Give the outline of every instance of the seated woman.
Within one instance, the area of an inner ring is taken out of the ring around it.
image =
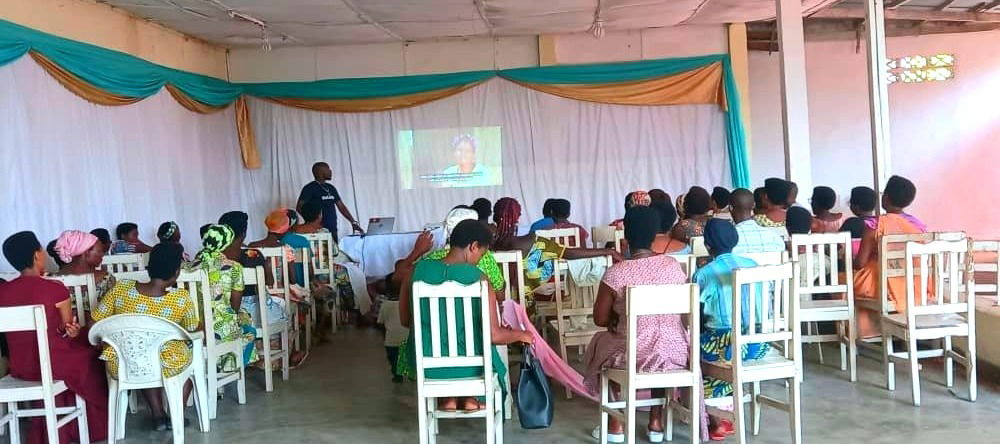
[[[824,186],[816,186],[810,200],[814,217],[811,231],[814,233],[834,233],[839,232],[844,218],[843,213],[836,213],[831,210],[836,206],[837,196],[835,192],[832,188]]]
[[[318,305],[318,339],[321,343],[326,340],[326,335],[332,322],[333,311],[338,301],[340,307],[350,310],[356,310],[357,305],[351,280],[347,269],[341,265],[334,263],[329,265],[332,274],[315,275],[315,281],[311,283],[311,288]],[[304,222],[292,227],[291,233],[303,234],[330,233],[322,224],[323,217],[321,204],[316,201],[306,201],[301,207],[301,215]],[[343,263],[350,261],[346,254],[341,253],[335,241],[329,245],[333,250],[332,255],[335,261]]]
[[[854,289],[856,298],[876,299],[880,297],[878,290],[880,278],[879,244],[882,236],[890,234],[919,234],[927,231],[926,225],[915,217],[903,212],[915,199],[916,191],[915,185],[907,179],[899,176],[892,176],[887,182],[882,197],[882,206],[886,213],[875,218],[864,220],[866,224],[858,253],[854,260]],[[857,320],[860,338],[880,336],[879,313],[858,306]],[[888,279],[888,299],[893,303],[898,312],[905,315],[906,309],[906,282],[904,277],[893,277]]]
[[[404,277],[399,302],[400,321],[406,327],[412,327],[413,322],[411,292],[411,282],[422,282],[436,285],[450,280],[467,286],[487,279],[485,275],[475,266],[493,242],[487,226],[475,220],[467,220],[459,223],[451,235],[449,253],[443,259],[428,259],[418,262],[410,277]],[[491,309],[489,321],[492,343],[496,345],[503,345],[517,342],[532,344],[533,338],[528,332],[511,330],[500,325],[496,309]],[[457,379],[481,376],[481,369],[466,367],[427,369],[424,377],[431,379]],[[438,398],[438,408],[445,411],[454,411],[460,408],[466,411],[480,411],[483,407],[475,398]],[[414,329],[410,329],[410,337],[400,359],[401,369],[408,368],[411,375],[415,367],[416,351],[413,345]],[[428,351],[432,336],[430,330],[430,311],[428,302],[423,300],[419,308],[423,324],[419,327],[423,335],[422,339]],[[464,344],[465,330],[474,326],[466,326],[460,321],[456,327],[459,349],[472,346],[481,354],[484,344]],[[501,382],[507,370],[495,348],[491,347],[493,369]],[[480,317],[481,307],[472,307],[473,322],[480,325],[483,321]],[[487,303],[492,307],[497,307],[495,293],[491,289]],[[447,326],[441,323],[442,334],[447,335]]]
[[[202,328],[196,305],[185,288],[174,288],[181,269],[183,248],[179,244],[161,243],[152,248],[147,269],[151,281],[147,283],[125,280],[118,282],[100,302],[92,315],[95,321],[121,314],[140,314],[156,316],[176,323],[189,332],[195,332]],[[163,377],[172,377],[181,373],[191,364],[192,358],[191,344],[187,341],[172,340],[165,343],[159,351]],[[144,389],[143,394],[151,410],[155,430],[160,431],[170,428],[170,420],[165,414],[161,389]],[[101,358],[106,362],[109,375],[115,379],[118,374],[118,358],[114,348],[105,345]],[[187,381],[184,392],[186,401],[191,389],[191,381]]]
[[[104,228],[97,228],[90,231],[90,234],[94,235],[98,238],[99,242],[102,246],[102,255],[108,255],[111,248],[112,243],[109,231]]]
[[[10,236],[2,244],[3,255],[12,267],[20,272],[20,277],[0,285],[0,307],[39,305],[44,306],[52,379],[64,381],[68,390],[55,397],[57,406],[75,406],[75,394],[85,399],[90,441],[101,441],[107,439],[107,382],[104,366],[98,358],[98,351],[88,343],[86,332],[82,330],[72,313],[69,291],[60,283],[43,278],[46,254],[34,233],[23,231]],[[36,334],[33,330],[5,333],[9,354],[9,373],[13,377],[29,381],[41,381],[41,372]],[[45,424],[43,418],[33,418],[28,442],[45,442]],[[60,443],[81,442],[77,427],[71,424],[59,428]]]
[[[53,239],[46,245],[45,250],[48,255],[53,261],[57,268],[57,273],[63,271],[67,264],[60,259],[58,252],[54,249],[58,239]]]
[[[754,189],[753,193],[755,205],[753,209],[753,213],[755,216],[760,214],[764,214],[765,210],[764,205],[764,197],[766,193],[766,189],[763,187],[759,187]]]
[[[705,223],[711,218],[708,214],[711,208],[712,202],[711,196],[704,188],[697,186],[693,186],[689,190],[683,197],[682,207],[683,211],[683,219],[671,230],[671,237],[685,244],[689,243],[691,238],[703,235]]]
[[[757,266],[756,262],[750,259],[732,254],[732,250],[738,242],[738,234],[735,228],[730,222],[714,218],[705,227],[705,243],[713,261],[698,269],[693,279],[699,285],[702,310],[701,352],[703,361],[729,361],[733,359],[733,352],[731,348],[731,312],[733,300],[732,274],[735,269]],[[731,396],[733,387],[727,382],[705,376],[704,381],[705,398],[714,398]],[[771,348],[765,343],[744,345],[739,357],[744,361],[761,359]],[[712,440],[719,438],[719,433],[729,434],[733,426],[727,422],[711,417]],[[741,326],[745,331],[748,326]]]
[[[635,206],[650,206],[652,202],[650,194],[643,190],[639,190],[628,193],[625,199],[624,207],[626,211]],[[624,226],[624,219],[617,219],[608,225],[615,226],[616,230],[621,230]],[[494,218],[496,218],[495,210],[494,212]]]
[[[625,217],[625,234],[631,254],[629,258],[614,265],[604,274],[593,310],[594,323],[608,330],[594,334],[587,348],[583,360],[585,364],[584,383],[591,394],[596,395],[600,392],[600,376],[602,371],[609,368],[626,369],[627,318],[625,291],[629,286],[686,283],[686,276],[678,262],[669,256],[656,254],[650,247],[660,226],[659,216],[655,208],[635,207],[627,211]],[[639,372],[652,373],[687,368],[690,351],[687,331],[679,315],[642,316],[636,326],[638,342],[636,349]],[[650,409],[648,432],[650,442],[663,442],[662,406],[655,406]],[[623,442],[623,425],[613,417],[608,426],[609,442]],[[664,389],[653,389],[652,397],[665,397]],[[703,436],[707,436],[707,414],[702,424]],[[613,390],[618,393],[616,385]]]
[[[851,233],[852,241],[852,251],[855,258],[859,252],[861,240],[863,236],[866,220],[874,219],[874,212],[876,208],[876,194],[874,190],[868,187],[861,186],[853,188],[849,200],[849,207],[853,216],[845,219],[839,231],[847,231]]]
[[[566,248],[551,240],[532,234],[517,236],[517,223],[521,216],[521,206],[514,198],[504,197],[496,202],[494,208],[494,220],[497,225],[495,247],[499,251],[520,251],[524,258],[524,278],[527,295],[535,294],[552,277],[555,267],[555,259],[577,259],[597,257],[610,255],[616,263],[621,260],[621,255],[613,249],[570,248]],[[648,206],[648,195],[645,195],[645,205],[638,206]]]
[[[770,178],[765,180],[762,211],[757,213],[754,218],[757,223],[763,227],[784,227],[791,186],[789,182],[778,178]]]
[[[502,272],[493,254],[490,250],[486,250],[477,264],[477,268],[479,268],[487,278],[494,291],[498,292],[498,299],[503,300],[505,295],[503,293],[506,283]],[[458,207],[451,210],[446,217],[443,228],[445,239],[450,239],[452,233],[458,224],[466,220],[478,220],[479,213],[475,210]],[[450,244],[443,247],[429,252],[422,258],[438,260],[443,259],[448,253],[450,249]],[[516,298],[521,295],[515,295]]]
[[[560,198],[555,200],[552,206],[552,216],[555,223],[551,229],[556,229],[577,228],[579,235],[579,247],[588,245],[589,235],[588,231],[582,226],[578,224],[568,221],[571,214],[571,204],[569,200]]]
[[[673,238],[670,233],[677,218],[677,213],[672,203],[668,201],[662,202],[654,202],[651,206],[658,214],[660,223],[658,228],[656,236],[650,248],[657,254],[666,254],[680,252],[688,248],[687,244]]]
[[[181,233],[178,224],[172,221],[168,221],[161,224],[158,228],[157,233],[157,237],[160,243],[169,243],[181,246],[182,257],[185,262],[189,262],[191,260],[188,254],[183,251],[183,246],[181,243]]]
[[[54,248],[60,260],[67,264],[53,275],[93,274],[97,293],[95,300],[99,300],[114,286],[116,281],[113,275],[103,270],[98,269],[103,259],[102,246],[97,237],[89,233],[75,230],[70,230],[62,233],[56,241]],[[89,296],[84,298],[85,303],[89,303]],[[89,311],[95,307],[88,307],[84,309]]]
[[[134,223],[126,222],[119,224],[116,228],[116,239],[111,245],[110,250],[110,254],[147,253],[151,251],[151,247],[142,242],[139,238],[138,226]]]
[[[211,292],[213,299],[211,303],[214,322],[212,329],[217,339],[224,342],[234,340],[242,336],[245,343],[243,356],[239,357],[230,354],[221,358],[217,366],[224,372],[238,371],[239,366],[246,366],[259,360],[255,346],[256,330],[253,325],[250,313],[241,307],[244,286],[243,267],[240,263],[229,258],[223,253],[233,244],[235,237],[234,230],[227,225],[211,225],[203,238],[203,248],[197,255],[194,261],[186,266],[191,270],[202,269],[207,273]]]

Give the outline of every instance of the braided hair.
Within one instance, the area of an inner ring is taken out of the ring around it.
[[[497,226],[496,233],[496,244],[503,244],[516,235],[518,221],[521,215],[521,206],[515,199],[508,197],[504,197],[495,202],[493,210],[493,220]]]

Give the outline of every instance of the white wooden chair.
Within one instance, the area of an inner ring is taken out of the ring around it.
[[[790,237],[786,227],[783,226],[779,227],[763,227],[766,229],[771,231],[786,241],[789,240]]]
[[[202,270],[195,271],[182,271],[177,281],[177,286],[186,289],[193,301],[200,302],[201,310],[201,318],[204,324],[205,355],[208,407],[209,417],[214,420],[217,416],[218,393],[227,385],[236,383],[238,404],[243,405],[246,401],[246,380],[245,369],[243,365],[243,354],[246,343],[241,334],[235,339],[223,342],[215,337],[213,328],[215,319],[212,308],[212,299],[217,296],[212,293],[206,272]],[[232,372],[220,372],[217,365],[220,358],[230,353],[235,354],[238,371]],[[222,295],[227,301],[230,295]]]
[[[144,255],[139,253],[131,253],[127,254],[104,255],[100,268],[107,272],[117,276],[118,273],[140,271],[145,269],[145,262]]]
[[[784,355],[773,351],[761,359],[749,361],[738,359],[728,361],[702,362],[702,370],[704,375],[730,382],[733,388],[733,419],[738,443],[743,444],[746,440],[744,417],[744,384],[752,384],[750,395],[753,434],[758,435],[762,403],[789,412],[792,442],[798,444],[802,442],[801,424],[800,351],[801,347],[798,320],[799,300],[793,282],[799,279],[797,269],[790,263],[784,264],[738,269],[733,272],[733,291],[731,348],[735,351],[741,350],[744,344],[769,343],[777,342],[787,344]],[[787,401],[781,401],[760,393],[760,381],[785,380],[789,392]],[[743,321],[744,299],[748,302],[745,307],[748,318]],[[743,332],[742,325],[746,325],[747,331]]]
[[[973,402],[977,399],[976,364],[975,297],[968,241],[935,241],[926,244],[909,241],[905,246],[906,312],[882,316],[883,358],[888,390],[895,390],[895,361],[907,362],[910,368],[913,405],[920,406],[919,358],[944,356],[946,385],[951,388],[953,384],[953,367],[955,359],[966,368],[969,385],[969,400]],[[943,339],[944,348],[916,353],[918,340]],[[952,337],[967,337],[968,350],[964,357],[952,349]],[[899,338],[907,343],[907,352],[896,352],[893,348],[892,338]]]
[[[758,266],[775,265],[779,265],[788,262],[788,253],[785,251],[779,251],[777,252],[744,253],[738,254],[738,256],[754,260]]]
[[[504,297],[521,303],[525,296],[526,288],[524,281],[523,259],[521,251],[498,251],[492,253],[504,277],[505,287],[503,291]],[[520,354],[512,356],[508,353],[508,346],[498,346],[505,365],[510,368],[510,362],[520,362],[521,358]],[[505,402],[505,419],[511,419],[513,410],[513,396],[508,396]],[[511,393],[510,372],[508,372],[503,383],[508,393]]]
[[[852,241],[849,232],[819,234],[794,234],[791,239],[792,251],[800,273],[800,279],[795,282],[797,292],[801,299],[799,318],[800,323],[806,326],[806,334],[802,335],[802,343],[818,343],[820,362],[823,363],[822,342],[836,342],[840,344],[841,354],[841,370],[849,370],[850,382],[857,381],[857,328],[854,305]],[[814,322],[832,322],[838,324],[838,333],[825,335],[813,332]],[[827,295],[833,297],[825,300],[815,299],[816,295]],[[840,274],[841,270],[845,272],[842,280]]]
[[[655,285],[631,287],[626,288],[627,314],[626,369],[608,369],[601,372],[601,444],[607,444],[608,415],[613,416],[625,425],[626,443],[635,443],[636,419],[636,408],[650,406],[665,405],[667,412],[665,428],[667,439],[672,441],[673,425],[673,411],[677,410],[689,419],[691,443],[700,443],[700,390],[703,390],[700,366],[700,296],[697,284]],[[640,373],[637,368],[637,329],[639,317],[651,315],[680,315],[688,317],[690,354],[687,369],[670,370],[660,373]],[[665,398],[655,398],[641,401],[637,400],[637,391],[655,388],[671,388],[671,394]],[[676,402],[673,392],[680,387],[690,388],[689,410]],[[622,401],[609,400],[609,381],[618,384],[624,397]]]
[[[39,305],[0,308],[0,333],[34,331],[36,335],[40,365],[41,381],[28,381],[15,378],[9,375],[0,378],[0,405],[5,405],[8,411],[0,417],[0,426],[10,425],[11,443],[20,443],[19,419],[27,417],[44,417],[48,443],[59,443],[58,429],[76,420],[81,444],[89,444],[89,431],[86,412],[86,403],[79,395],[75,396],[75,406],[57,408],[54,397],[68,390],[64,380],[53,380],[48,340],[47,323],[44,306]],[[20,409],[18,403],[30,401],[42,401],[43,408]]]
[[[97,307],[98,297],[94,275],[92,272],[87,274],[46,276],[47,279],[61,282],[69,291],[73,302],[77,319],[80,326],[85,326],[89,320],[88,312],[89,312]]]
[[[584,247],[581,242],[581,237],[579,229],[575,227],[570,228],[563,228],[557,229],[539,230],[534,233],[538,236],[552,240],[566,248],[579,248]]]
[[[692,254],[667,254],[671,257],[678,261],[680,264],[687,277],[687,282],[693,283],[694,274],[697,270],[697,258]]]
[[[989,278],[982,282],[980,276],[974,276],[975,288],[975,294],[980,295],[995,295],[995,300],[994,305],[1000,305],[1000,291],[998,291],[1000,283],[1000,241],[973,241],[972,245],[973,263],[973,271],[977,275],[989,274]],[[981,257],[988,256],[988,260]]]
[[[249,268],[244,268],[244,286],[252,285],[257,287],[257,304],[259,312],[260,325],[257,329],[256,337],[262,341],[266,392],[273,392],[273,372],[272,363],[281,361],[282,380],[288,381],[290,368],[289,357],[290,344],[289,331],[289,320],[273,320],[268,318],[268,301],[270,297],[265,288],[265,277],[264,266]],[[280,335],[280,348],[276,350],[271,347],[271,336]],[[286,317],[288,312],[287,307],[291,302],[285,298],[284,302]]]
[[[136,314],[120,314],[99,321],[89,330],[89,340],[94,346],[103,343],[115,349],[118,359],[118,380],[108,374],[109,403],[108,408],[108,424],[109,442],[125,439],[125,425],[129,391],[153,388],[163,388],[173,431],[173,443],[184,443],[184,385],[190,379],[194,384],[193,396],[201,431],[209,432],[209,416],[204,362],[203,332],[189,333],[175,323],[155,316]],[[170,340],[191,341],[193,355],[191,365],[179,374],[172,377],[163,377],[160,359],[160,350],[164,343]]]
[[[312,255],[309,248],[302,248],[295,251],[296,265],[301,266],[303,274],[303,280],[305,293],[303,296],[308,308],[306,310],[304,324],[299,324],[298,313],[302,308],[299,304],[295,304],[293,311],[296,315],[293,324],[297,341],[304,327],[305,348],[306,352],[311,351],[312,337],[312,332],[317,316],[316,302],[312,295],[312,291],[310,283],[314,275],[311,271]],[[291,277],[296,270],[293,269],[289,271]]]
[[[702,236],[696,236],[690,238],[689,244],[691,252],[690,253],[697,259],[710,256],[709,252],[705,244],[704,237]]]
[[[309,234],[300,234],[310,242],[311,255],[312,261],[310,265],[314,275],[329,275],[331,288],[335,287],[336,283],[333,283],[333,270],[332,268],[335,264],[335,256],[339,250],[330,233],[313,233]],[[331,295],[332,301],[328,303],[331,314],[331,327],[332,333],[336,333],[339,314],[339,299],[335,291]],[[312,311],[315,312],[315,306]]]
[[[591,227],[591,233],[592,243],[594,248],[606,248],[606,244],[612,244],[614,249],[620,254],[624,254],[627,249],[627,244],[624,238],[624,230],[620,230],[613,226],[606,225]]]
[[[295,351],[301,351],[301,346],[297,316],[298,316],[297,303],[291,301],[291,275],[290,264],[286,255],[285,255],[283,247],[270,247],[266,248],[257,248],[265,259],[269,265],[268,269],[271,275],[271,284],[263,286],[270,295],[290,302],[286,308],[288,314],[289,324],[293,346]]]
[[[568,271],[568,263],[564,260],[556,260],[553,278],[555,282],[555,292],[553,296],[554,318],[548,321],[548,325],[556,334],[562,359],[566,362],[570,362],[567,351],[568,347],[580,347],[580,354],[597,332],[606,331],[606,327],[598,327],[593,322],[593,306],[595,302],[598,286],[582,287],[574,283]],[[610,267],[612,263],[611,256],[604,256],[605,267]],[[572,399],[572,391],[567,388],[566,393],[567,399]],[[569,302],[564,301],[563,294],[569,294]]]
[[[486,422],[486,444],[503,443],[503,420],[500,385],[493,372],[490,318],[490,308],[487,285],[483,282],[467,286],[449,281],[436,286],[417,281],[413,286],[414,333],[416,357],[418,423],[419,443],[424,444],[435,443],[438,431],[438,419],[469,418],[483,418]],[[485,397],[486,409],[470,413],[437,411],[436,399],[442,397]],[[464,379],[426,379],[425,374],[427,369],[451,367],[482,367],[484,376]],[[423,301],[427,301],[429,306],[430,356],[424,356],[425,345],[422,328],[424,321],[421,307]],[[473,303],[479,301],[482,338],[474,338]],[[457,323],[460,316],[464,323],[465,349],[459,350]],[[447,343],[441,337],[441,326],[447,327]],[[473,344],[482,344],[481,352],[477,353]],[[457,301],[462,301],[462,311],[458,310]]]

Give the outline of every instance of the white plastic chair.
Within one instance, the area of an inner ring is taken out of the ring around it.
[[[108,423],[109,443],[125,438],[125,425],[129,391],[154,388],[163,388],[173,431],[173,443],[184,443],[184,384],[191,379],[194,385],[193,395],[201,432],[208,432],[210,427],[205,376],[204,355],[201,332],[190,333],[175,323],[159,317],[137,314],[118,314],[99,321],[90,329],[89,340],[94,346],[103,343],[115,349],[118,359],[118,380],[108,374],[109,403],[108,408]],[[178,375],[171,377],[163,377],[160,356],[161,347],[170,339],[192,342],[192,363]]]
[[[895,390],[895,361],[907,362],[910,368],[913,405],[920,406],[919,358],[944,356],[946,385],[953,387],[953,367],[955,359],[966,368],[969,385],[969,400],[973,402],[977,400],[976,359],[975,298],[971,258],[969,256],[969,241],[935,241],[925,244],[909,241],[905,246],[906,312],[882,316],[883,361],[886,373],[887,389]],[[916,353],[918,340],[928,340],[943,339],[945,348],[937,350],[926,350]],[[967,354],[963,356],[952,349],[952,337],[967,337]],[[907,343],[907,352],[896,352],[893,348],[892,338],[899,338]]]
[[[76,420],[81,444],[89,444],[89,432],[86,413],[86,403],[79,395],[75,396],[75,406],[67,407],[56,407],[55,397],[69,389],[63,380],[53,380],[47,330],[47,323],[44,306],[40,305],[0,308],[0,333],[35,331],[40,364],[41,381],[28,381],[19,379],[9,375],[0,378],[0,405],[6,405],[7,413],[0,415],[0,426],[10,425],[11,443],[20,443],[19,419],[27,417],[44,417],[48,443],[59,443],[58,429]],[[19,409],[18,402],[41,401],[44,407],[40,409]]]
[[[801,300],[799,320],[806,328],[806,334],[802,334],[802,343],[814,343],[818,345],[820,363],[823,363],[822,342],[835,342],[840,344],[841,354],[841,370],[848,370],[851,383],[857,381],[857,326],[855,318],[852,243],[850,232],[820,234],[797,234],[792,236],[791,243],[795,261],[800,273],[800,278],[794,283]],[[838,326],[838,333],[825,335],[812,332],[816,322],[836,322]],[[823,300],[814,299],[818,295],[827,295],[835,298]],[[840,275],[841,270],[845,271],[843,281]]]
[[[566,248],[577,248],[584,247],[581,242],[581,235],[579,229],[575,227],[570,228],[563,228],[557,229],[539,230],[534,233],[538,236],[549,239]]]
[[[700,443],[700,392],[703,388],[700,367],[700,296],[697,284],[655,285],[630,287],[626,289],[627,312],[626,369],[605,369],[601,374],[601,444],[607,444],[608,415],[613,416],[625,424],[626,443],[635,443],[636,419],[636,408],[641,407],[664,405],[667,411],[665,429],[667,439],[672,441],[673,425],[673,411],[677,410],[689,419],[691,443]],[[674,314],[688,316],[690,354],[687,368],[667,371],[660,373],[640,373],[637,368],[637,330],[639,316]],[[671,394],[666,398],[655,398],[641,401],[637,400],[637,391],[655,388],[671,388]],[[673,393],[679,387],[690,387],[689,409],[676,402]],[[610,401],[609,396],[609,381],[620,385],[625,400],[620,401]]]
[[[448,280],[438,286],[416,281],[413,285],[413,293],[414,333],[416,356],[418,421],[419,442],[423,444],[434,443],[438,432],[437,419],[472,418],[483,418],[486,422],[486,444],[503,443],[503,418],[500,385],[493,371],[490,312],[487,284],[483,282],[466,286]],[[485,409],[475,412],[445,412],[436,410],[436,397],[485,397]],[[425,372],[428,368],[483,367],[482,377],[459,379],[426,379]],[[419,308],[424,300],[428,301],[431,356],[424,357],[423,316]],[[474,336],[473,302],[478,300],[480,304],[481,328],[482,336],[478,342]],[[464,321],[465,349],[463,354],[458,347],[457,316],[461,316]],[[447,343],[442,342],[441,325],[447,326]],[[482,353],[476,354],[474,345],[482,343]],[[459,312],[456,305],[460,299],[463,303],[463,310]],[[445,307],[443,313],[440,308],[442,301]]]
[[[994,305],[1000,305],[1000,291],[998,291],[998,285],[1000,285],[1000,241],[973,241],[972,245],[973,263],[973,270],[976,275],[986,274],[990,274],[991,278],[981,283],[978,277],[974,275],[975,287],[975,293],[978,295],[996,295]],[[984,260],[980,257],[985,254],[992,256],[989,261]]]
[[[47,279],[61,282],[70,292],[73,302],[78,322],[81,326],[87,325],[88,318],[87,313],[97,307],[98,297],[94,275],[92,272],[87,274],[46,276]]]
[[[733,272],[733,291],[731,348],[734,352],[733,361],[702,362],[702,370],[704,375],[730,382],[733,388],[733,419],[738,443],[743,444],[746,440],[746,427],[744,421],[744,384],[751,383],[750,397],[753,435],[758,435],[762,403],[789,412],[792,440],[796,444],[802,443],[801,422],[800,352],[801,346],[798,319],[799,301],[793,281],[799,280],[798,271],[790,262],[784,264],[738,269]],[[784,356],[774,350],[763,358],[744,362],[738,354],[744,344],[769,343],[775,342],[786,344]],[[781,401],[760,393],[760,381],[785,380],[789,392],[787,401]],[[744,294],[747,290],[747,320],[742,319]],[[743,332],[740,326],[747,325],[747,332]],[[756,303],[759,299],[761,307],[759,312]]]
[[[100,268],[107,272],[117,276],[118,273],[140,271],[145,269],[145,262],[144,255],[139,253],[131,253],[127,254],[104,255]]]
[[[282,380],[288,381],[290,368],[289,357],[290,344],[289,333],[289,322],[285,320],[274,320],[268,319],[267,303],[270,297],[265,288],[265,272],[262,266],[251,268],[244,268],[244,286],[253,285],[257,287],[257,303],[261,324],[257,331],[256,337],[262,340],[266,392],[273,392],[273,375],[272,362],[280,361],[282,369]],[[276,334],[280,334],[281,347],[277,350],[271,349],[271,337]],[[286,299],[283,302],[286,308],[291,302]]]

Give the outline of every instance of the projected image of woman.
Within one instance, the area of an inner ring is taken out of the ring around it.
[[[441,174],[443,180],[439,183],[441,187],[466,187],[494,185],[490,169],[477,161],[478,142],[471,134],[463,134],[456,137],[452,143],[455,164],[444,169]]]

